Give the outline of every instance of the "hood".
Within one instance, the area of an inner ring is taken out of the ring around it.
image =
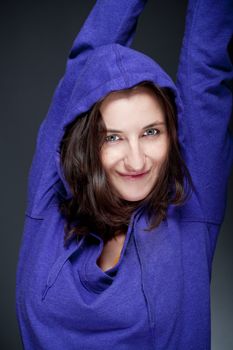
[[[143,81],[150,81],[160,87],[165,87],[170,89],[174,95],[179,119],[181,118],[182,110],[181,100],[175,85],[172,80],[160,66],[152,59],[146,55],[131,48],[126,47],[119,44],[112,44],[98,47],[91,52],[78,76],[63,119],[56,149],[56,158],[57,170],[64,187],[63,196],[70,197],[69,187],[64,178],[60,164],[60,143],[65,132],[66,126],[70,124],[78,116],[88,111],[96,102],[104,97],[110,92],[124,89],[132,87]],[[182,135],[178,135],[181,145],[183,140]]]
[[[78,76],[65,112],[59,132],[59,135],[56,146],[56,160],[57,174],[60,181],[56,181],[56,190],[65,198],[71,197],[68,185],[65,180],[60,163],[60,144],[67,126],[72,122],[80,115],[90,110],[93,105],[112,91],[116,91],[132,87],[143,81],[150,81],[160,87],[169,88],[173,93],[177,107],[178,115],[179,120],[182,114],[182,110],[180,98],[174,83],[171,79],[157,63],[146,55],[127,47],[116,44],[111,44],[97,48],[91,52]],[[161,271],[155,268],[151,269],[151,265],[147,263],[149,254],[158,257],[158,263],[154,266],[159,266],[160,260],[169,267],[169,263],[171,265],[173,249],[170,249],[169,261],[166,260],[167,252],[172,243],[166,243],[168,229],[161,224],[157,235],[152,235],[148,236],[144,234],[145,221],[147,219],[141,216],[142,212],[139,208],[131,217],[131,225],[128,232],[134,232],[135,245],[141,268],[141,280],[142,288],[146,303],[150,326],[153,335],[155,322],[153,313],[155,300],[150,292],[151,280],[162,280],[158,277]],[[59,257],[50,273],[43,298],[56,279],[64,263],[70,256],[76,252],[79,247],[73,242],[65,253]],[[179,299],[179,292],[176,296],[176,290],[180,290],[175,282],[170,288],[170,300],[174,300],[174,296]],[[145,236],[150,238],[149,244],[145,244]],[[171,279],[174,278],[174,273],[171,268]],[[182,142],[182,135],[179,135],[180,144]],[[158,251],[153,252],[156,246]],[[156,239],[158,244],[153,244]],[[177,277],[175,281],[181,281]],[[158,281],[158,289],[161,289]],[[168,240],[172,241],[170,235]]]

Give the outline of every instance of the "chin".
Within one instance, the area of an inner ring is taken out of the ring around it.
[[[120,194],[120,197],[124,200],[128,201],[129,202],[137,202],[142,200],[146,198],[148,194],[149,193],[143,193],[145,194],[137,195],[138,196],[127,194]]]

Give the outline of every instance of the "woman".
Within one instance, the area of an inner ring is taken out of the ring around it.
[[[68,222],[66,229],[65,244],[75,233],[77,238],[94,230],[101,236],[106,244],[99,259],[105,265],[111,265],[119,256],[131,216],[138,207],[147,207],[146,213],[150,214],[151,227],[156,228],[164,218],[169,201],[174,204],[181,204],[185,198],[183,179],[185,173],[189,182],[189,175],[180,155],[177,138],[175,108],[168,90],[159,88],[148,81],[140,83],[128,89],[112,92],[95,104],[89,113],[75,119],[67,129],[61,144],[61,155],[63,171],[72,193],[71,198],[61,202],[60,207]],[[121,234],[120,247],[114,238],[118,238]],[[77,217],[79,222],[71,227]],[[114,258],[114,250],[117,255]],[[105,252],[107,260],[104,260]]]
[[[227,130],[231,112],[231,94],[226,82],[232,77],[232,65],[227,50],[232,34],[232,1],[194,0],[189,2],[185,34],[176,86],[162,69],[150,58],[129,48],[135,31],[137,18],[146,3],[141,0],[102,0],[97,2],[74,43],[67,65],[67,70],[56,91],[48,114],[39,131],[37,147],[30,173],[28,200],[24,233],[17,273],[17,313],[25,349],[210,349],[210,293],[211,265],[218,234],[224,215],[226,187],[233,159],[232,140]]]

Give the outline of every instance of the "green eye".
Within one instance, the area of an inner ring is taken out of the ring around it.
[[[106,143],[107,142],[114,142],[119,140],[120,139],[118,135],[115,135],[113,134],[108,136],[105,138]]]
[[[159,134],[159,130],[154,128],[149,128],[151,129],[147,129],[144,133],[143,136],[154,136],[158,134]]]

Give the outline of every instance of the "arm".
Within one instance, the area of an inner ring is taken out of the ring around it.
[[[192,176],[197,193],[197,197],[202,211],[203,219],[209,222],[220,224],[224,216],[227,187],[227,183],[233,160],[233,143],[228,127],[231,115],[232,105],[232,94],[228,85],[229,81],[233,76],[232,63],[229,56],[228,48],[233,32],[233,0],[189,0],[186,24],[186,28],[180,60],[177,83],[184,106],[181,124],[181,128],[184,135],[185,143],[183,152],[187,164]]]
[[[59,132],[59,128],[76,81],[79,77],[79,73],[84,65],[87,58],[92,49],[102,45],[113,43],[119,43],[123,45],[130,45],[133,39],[137,23],[137,19],[144,7],[147,0],[98,0],[84,24],[80,32],[75,40],[68,59],[64,76],[60,81],[53,97],[47,116],[41,124],[37,140],[36,150],[31,167],[29,177],[27,214],[33,217],[38,218],[43,217],[43,212],[53,199],[53,195],[54,191],[53,186],[59,179],[55,162],[55,146]]]

